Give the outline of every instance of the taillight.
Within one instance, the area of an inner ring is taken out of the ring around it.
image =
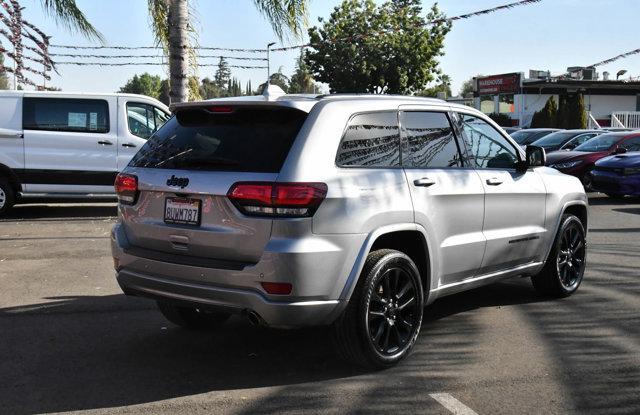
[[[282,183],[260,182],[241,182],[233,184],[227,195],[234,205],[244,214],[254,216],[295,217],[309,217],[313,215],[327,194],[327,185],[323,183]]]
[[[131,205],[135,203],[137,198],[138,192],[138,182],[137,177],[133,175],[119,173],[116,177],[114,185],[119,203]]]
[[[262,287],[268,294],[279,295],[289,295],[292,291],[292,284],[288,283],[265,282],[261,282]]]

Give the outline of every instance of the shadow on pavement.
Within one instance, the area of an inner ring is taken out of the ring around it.
[[[348,411],[349,407],[380,410],[392,401],[395,409],[421,409],[415,405],[430,405],[427,390],[443,390],[448,383],[464,378],[465,369],[477,361],[477,339],[481,329],[470,311],[478,308],[540,301],[528,283],[506,282],[442,299],[426,309],[425,324],[413,354],[399,366],[381,373],[368,373],[339,361],[332,351],[326,328],[283,331],[251,326],[238,317],[214,332],[189,332],[170,325],[153,307],[153,303],[146,300],[127,298],[123,295],[54,298],[52,302],[0,309],[0,349],[5,357],[0,362],[0,373],[4,374],[0,387],[0,403],[10,413],[27,413],[78,410],[140,404],[208,392],[276,386],[278,391],[250,402],[245,409],[248,413],[296,410],[329,410]],[[355,387],[365,390],[365,401],[333,401],[333,392],[345,393]],[[377,399],[384,392],[385,400]]]
[[[117,216],[117,205],[114,203],[102,203],[80,204],[75,203],[71,204],[57,204],[53,205],[41,204],[17,205],[0,218],[0,222],[14,221],[19,220],[42,221],[54,221],[63,220],[67,221],[80,220],[114,218]]]

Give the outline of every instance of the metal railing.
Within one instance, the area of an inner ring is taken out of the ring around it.
[[[625,111],[621,112],[613,112],[611,116],[611,127],[629,128],[640,129],[640,111]]]
[[[599,123],[597,121],[593,116],[591,112],[588,112],[587,115],[587,128],[590,129],[600,129],[601,127]]]

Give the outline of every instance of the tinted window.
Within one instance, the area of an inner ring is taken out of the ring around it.
[[[625,134],[615,133],[607,133],[594,138],[575,148],[576,151],[591,152],[606,151],[610,149],[615,144],[623,138]]]
[[[627,140],[621,143],[619,147],[624,148],[628,151],[640,151],[640,137],[636,137]]]
[[[533,136],[535,132],[523,130],[520,130],[510,134],[511,137],[519,144],[524,144],[526,140]]]
[[[470,162],[475,164],[477,168],[514,168],[518,158],[516,150],[508,140],[487,122],[477,117],[465,114],[458,114],[458,121],[461,132],[469,152]]]
[[[127,119],[129,131],[134,135],[142,138],[147,139],[168,120],[168,116],[161,111],[151,105],[140,103],[127,103]]]
[[[434,168],[455,167],[461,167],[461,159],[451,125],[445,113],[427,112],[402,112],[401,117],[402,134],[403,142],[402,165],[408,167]]]
[[[23,98],[23,130],[40,130],[74,132],[105,133],[109,131],[108,103],[104,100],[55,98]]]
[[[399,135],[397,112],[379,112],[355,115],[350,121],[339,148],[337,159],[337,164],[343,166],[360,166],[381,167],[400,166]]]
[[[181,110],[152,136],[131,161],[131,166],[169,169],[209,170],[214,171],[279,172],[294,140],[306,118],[306,113],[291,109],[237,109],[230,113],[214,113],[201,109]]]
[[[572,137],[573,137],[577,134],[574,132],[554,132],[556,133],[551,133],[539,139],[534,142],[535,145],[544,147],[545,146],[553,146],[560,145]]]

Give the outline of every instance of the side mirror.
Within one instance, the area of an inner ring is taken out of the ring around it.
[[[546,153],[543,147],[536,146],[532,145],[526,146],[526,157],[525,161],[526,167],[534,167],[545,166],[546,162]]]
[[[627,152],[627,149],[623,147],[617,147],[613,152],[613,154],[623,154]]]

